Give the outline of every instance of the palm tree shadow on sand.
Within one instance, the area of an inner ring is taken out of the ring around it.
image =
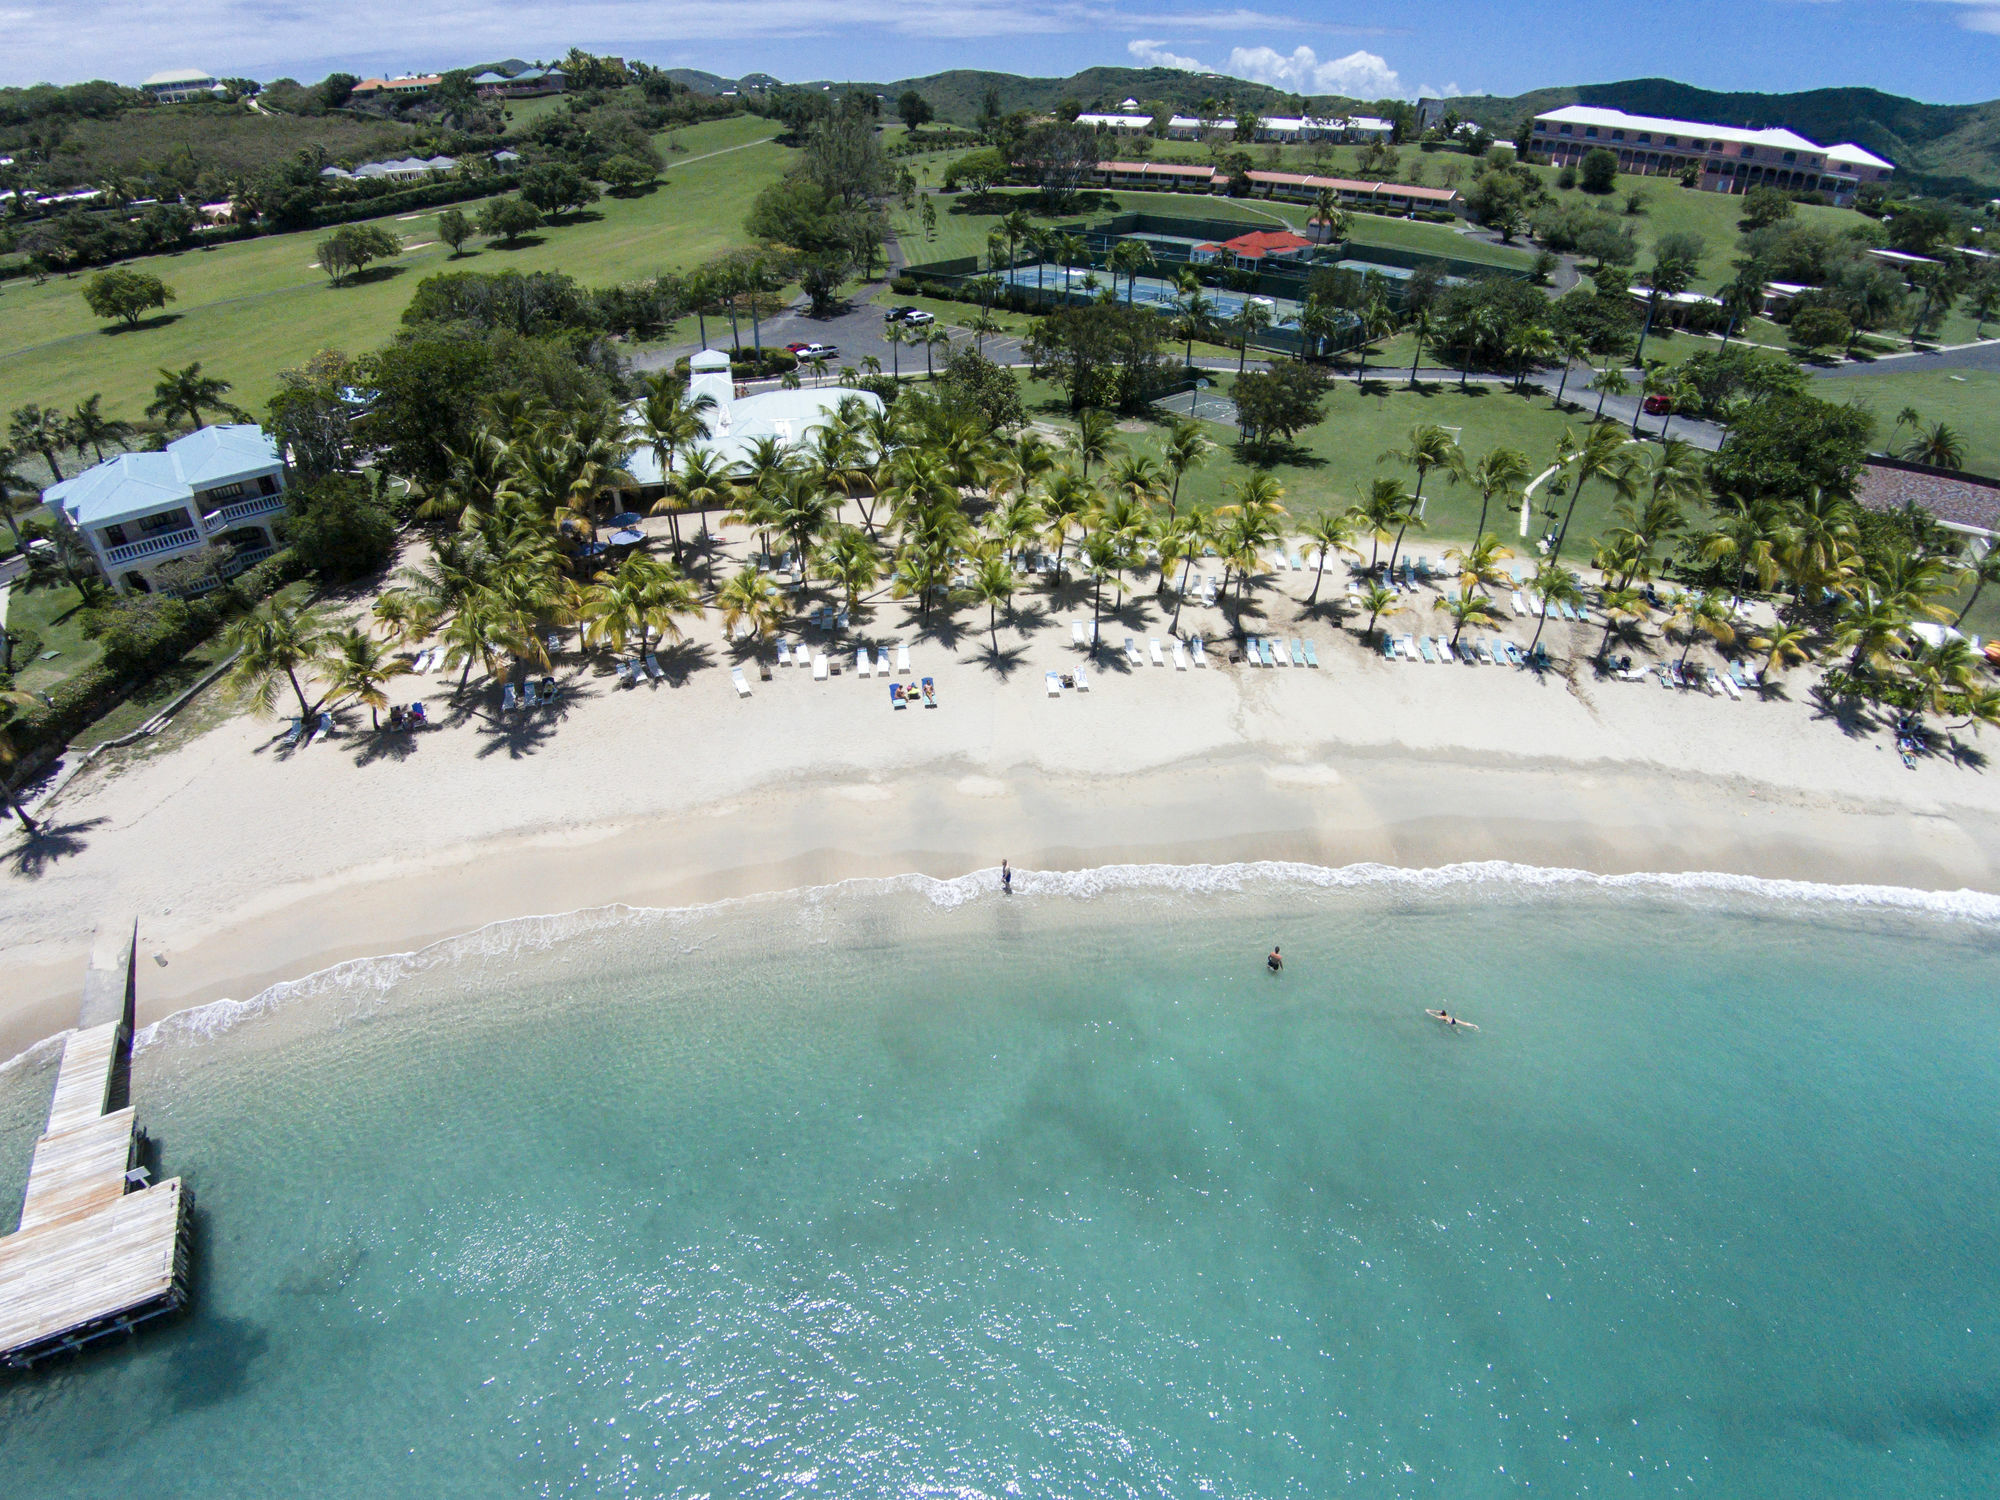
[[[28,879],[38,879],[63,860],[81,853],[88,847],[90,833],[110,821],[102,816],[62,823],[46,822],[32,835],[17,826],[13,844],[1,858],[16,873]]]

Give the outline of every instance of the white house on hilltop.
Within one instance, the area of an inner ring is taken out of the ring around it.
[[[81,541],[102,573],[121,593],[153,591],[153,569],[212,544],[232,550],[233,556],[220,573],[227,578],[270,555],[276,548],[274,518],[285,509],[285,465],[274,440],[253,424],[204,427],[169,444],[163,452],[123,454],[45,490],[44,498],[61,523]]]
[[[227,92],[220,81],[207,70],[184,68],[166,70],[153,74],[142,82],[141,89],[162,103],[178,103],[197,98],[220,95]]]

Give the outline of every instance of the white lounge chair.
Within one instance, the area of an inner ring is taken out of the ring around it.
[[[1072,638],[1074,646],[1083,647],[1088,644],[1086,636],[1084,623],[1080,621],[1072,621]]]
[[[828,657],[823,653],[816,653],[813,659],[813,676],[815,681],[825,681],[828,677]]]
[[[1045,679],[1048,697],[1056,697],[1060,696],[1061,686],[1060,677],[1058,673],[1052,670],[1045,673]]]
[[[1528,610],[1521,592],[1517,590],[1512,592],[1510,604],[1516,618],[1526,618]]]
[[[1089,684],[1085,671],[1079,666],[1073,673],[1073,678],[1078,692],[1089,692]]]
[[[652,652],[647,652],[644,659],[646,674],[654,681],[662,681],[665,675],[657,660],[656,654]]]
[[[1247,664],[1253,667],[1261,667],[1263,664],[1256,637],[1248,637],[1246,644],[1247,652],[1246,656]]]
[[[1206,668],[1206,660],[1204,644],[1199,636],[1190,637],[1189,647],[1194,664],[1197,668]]]
[[[1173,642],[1171,654],[1176,671],[1186,671],[1188,666],[1187,656],[1181,642],[1177,640]]]
[[[1260,644],[1265,656],[1266,665],[1274,665],[1280,667],[1290,667],[1292,662],[1283,640],[1273,641],[1269,638],[1264,638]]]
[[[751,689],[746,679],[744,669],[740,666],[731,668],[731,678],[737,694],[741,698],[751,696]]]
[[[309,747],[330,734],[333,727],[333,720],[331,714],[322,712],[319,716],[313,731],[306,743]]]
[[[907,645],[899,644],[896,651],[896,669],[899,674],[908,675],[911,671],[909,649]]]
[[[512,711],[517,707],[518,699],[516,690],[512,683],[504,683],[503,687],[502,704],[503,713]]]
[[[777,646],[777,663],[781,666],[791,666],[792,653],[788,642],[780,640]]]
[[[1154,665],[1163,667],[1166,665],[1161,641],[1157,638],[1149,638],[1150,654]]]
[[[857,648],[856,659],[856,670],[859,675],[865,677],[872,677],[872,669],[870,651],[865,647]]]
[[[884,647],[877,650],[876,655],[875,674],[879,677],[885,677],[891,675],[891,660],[888,648]]]
[[[1124,651],[1131,665],[1140,667],[1143,663],[1135,638],[1126,636],[1124,646]]]

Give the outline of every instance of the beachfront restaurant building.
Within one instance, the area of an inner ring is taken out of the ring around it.
[[[286,469],[276,441],[254,424],[201,427],[157,452],[123,454],[46,489],[43,498],[60,523],[84,546],[105,578],[121,593],[154,593],[157,568],[215,545],[231,554],[207,586],[235,575],[277,550],[276,521],[285,509]]]

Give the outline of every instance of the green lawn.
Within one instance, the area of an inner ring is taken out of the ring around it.
[[[744,116],[686,128],[663,183],[652,194],[630,199],[603,198],[592,219],[528,235],[513,251],[485,245],[455,263],[435,238],[436,210],[386,221],[412,247],[379,279],[335,289],[313,263],[315,234],[275,236],[132,263],[163,278],[178,294],[167,322],[126,332],[108,333],[82,303],[82,278],[54,278],[39,286],[17,281],[0,290],[0,382],[10,405],[29,400],[65,407],[101,391],[107,411],[129,419],[140,417],[160,368],[200,360],[206,371],[234,382],[233,400],[255,411],[275,390],[277,374],[327,346],[359,354],[389,337],[421,276],[443,269],[563,270],[589,286],[630,280],[689,265],[747,242],[741,227],[750,196],[784,171],[791,152],[765,141],[775,130],[769,121]]]
[[[70,586],[29,592],[16,585],[10,592],[6,619],[11,633],[33,631],[41,640],[35,657],[29,658],[15,650],[16,685],[21,691],[42,692],[76,672],[97,662],[102,655],[96,643],[83,635],[79,618],[81,598]],[[42,654],[57,652],[53,659],[41,660]]]
[[[1547,397],[1528,399],[1490,388],[1459,392],[1454,384],[1428,382],[1416,393],[1387,379],[1380,387],[1372,382],[1368,395],[1343,382],[1328,401],[1324,421],[1299,435],[1295,449],[1268,461],[1267,466],[1285,487],[1284,501],[1295,527],[1318,512],[1356,504],[1378,475],[1392,475],[1413,486],[1414,475],[1380,455],[1406,444],[1411,428],[1427,421],[1452,430],[1471,461],[1498,445],[1514,446],[1525,453],[1536,472],[1548,466],[1563,430],[1583,427],[1583,419],[1553,411]],[[1435,553],[1443,546],[1470,538],[1479,520],[1479,494],[1434,479],[1425,488],[1427,530],[1417,546]],[[1204,506],[1228,503],[1230,482],[1250,472],[1250,456],[1233,447],[1233,429],[1208,424],[1204,431],[1220,445],[1205,467],[1188,475],[1182,498]],[[1610,505],[1594,485],[1580,500],[1573,525],[1571,556],[1586,556],[1588,543],[1608,521]],[[1068,425],[1060,390],[1045,383],[1025,382],[1025,393],[1035,419]],[[1487,527],[1518,552],[1522,551],[1517,510],[1488,517]],[[1127,434],[1123,440],[1133,452],[1155,451],[1162,427],[1147,435]],[[1548,497],[1537,491],[1543,506],[1530,532],[1539,535]]]
[[[1972,473],[2000,477],[2000,371],[1930,371],[1857,375],[1816,383],[1815,393],[1826,399],[1865,405],[1876,417],[1875,443],[1887,443],[1898,412],[1913,406],[1925,422],[1945,421],[1958,431],[1965,445],[1964,468]]]

